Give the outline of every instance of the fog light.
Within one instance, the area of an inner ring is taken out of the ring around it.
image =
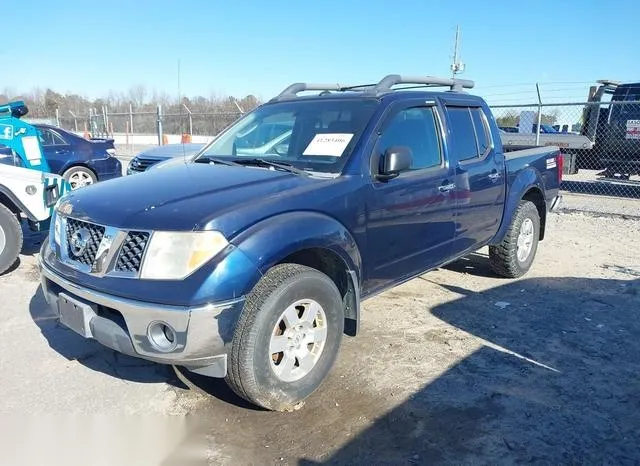
[[[147,332],[147,336],[152,346],[159,351],[166,353],[173,351],[177,345],[177,336],[175,330],[167,323],[160,321],[154,321],[148,327]]]

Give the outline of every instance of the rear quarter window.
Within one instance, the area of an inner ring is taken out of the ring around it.
[[[448,121],[452,137],[451,145],[452,147],[452,156],[459,161],[465,161],[485,157],[490,150],[491,144],[489,130],[482,109],[477,107],[447,106]]]

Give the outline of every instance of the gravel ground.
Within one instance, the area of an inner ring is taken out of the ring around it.
[[[144,415],[163,420],[189,419],[190,445],[199,445],[198,455],[213,464],[514,464],[637,464],[640,459],[640,383],[637,375],[640,370],[640,265],[638,250],[639,218],[562,212],[550,215],[547,234],[530,273],[520,280],[498,279],[488,269],[486,249],[371,299],[364,304],[361,336],[345,339],[340,356],[329,379],[298,412],[273,413],[256,410],[239,400],[219,380],[210,380],[119,355],[60,327],[44,304],[35,267],[39,236],[31,235],[19,266],[0,279],[1,316],[0,341],[0,414],[6,417],[81,415]],[[0,448],[25,458],[30,450],[11,442],[11,437],[0,436]],[[76,458],[85,458],[84,446],[64,443]],[[168,450],[176,449],[175,442],[158,442]],[[160,464],[147,455],[145,464]]]

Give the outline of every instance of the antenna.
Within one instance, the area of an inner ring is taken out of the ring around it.
[[[181,101],[181,95],[180,76],[180,58],[178,58],[177,67],[177,79],[178,93],[178,97],[180,103]]]
[[[455,78],[456,74],[463,72],[465,65],[461,60],[459,54],[460,34],[459,27],[457,24],[456,28],[454,49],[454,53],[452,59],[451,69],[452,73],[452,78]]]

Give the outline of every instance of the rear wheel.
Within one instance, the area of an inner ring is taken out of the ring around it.
[[[230,387],[241,397],[257,405],[270,410],[283,411],[292,409],[316,390],[325,379],[334,363],[339,349],[344,328],[344,315],[341,295],[333,281],[318,270],[295,264],[283,264],[274,267],[261,279],[249,296],[234,335],[229,356],[229,370],[226,380]]]
[[[521,200],[508,231],[500,245],[493,245],[489,247],[489,256],[492,269],[499,275],[509,278],[516,278],[525,274],[531,268],[537,249],[540,232],[540,217],[536,206],[532,201]]]
[[[5,206],[0,203],[0,274],[6,272],[16,261],[22,248],[23,240],[23,236],[21,227],[14,213]]]
[[[96,183],[97,182],[97,178],[93,171],[87,167],[79,166],[74,166],[64,172],[63,177],[70,185],[72,190],[73,190]]]

